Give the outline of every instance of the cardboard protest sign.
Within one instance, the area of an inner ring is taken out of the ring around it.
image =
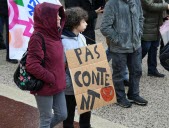
[[[7,0],[8,4],[9,16],[9,58],[12,59],[20,59],[27,49],[28,45],[28,42],[33,31],[33,19],[34,9],[36,5],[45,2],[49,2],[55,4],[60,4],[59,0]]]
[[[101,44],[91,45],[87,46],[89,47],[84,47],[67,51],[66,54],[68,64],[72,80],[75,96],[77,104],[78,112],[79,114],[101,107],[116,102],[116,97],[114,87],[112,81],[112,75],[106,56],[105,51],[102,44],[100,43]]]

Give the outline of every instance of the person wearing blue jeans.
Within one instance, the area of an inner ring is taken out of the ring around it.
[[[124,85],[128,87],[129,87],[129,83],[130,85],[129,80],[129,74],[127,66],[126,65],[126,69],[124,75]],[[106,54],[108,62],[112,59],[111,57],[111,53],[109,49],[109,47],[106,51]]]
[[[169,4],[162,0],[153,0],[155,1],[147,0],[141,0],[142,4],[143,12],[144,19],[145,18],[143,26],[143,34],[141,39],[142,41],[141,46],[142,44],[142,58],[144,58],[148,53],[147,65],[148,63],[148,76],[160,77],[164,77],[165,75],[158,72],[157,67],[157,51],[159,46],[160,38],[161,38],[160,35],[159,29],[163,22],[163,12],[169,10]]]
[[[103,35],[110,41],[109,45],[109,49],[111,54],[112,62],[113,73],[112,75],[116,93],[117,99],[117,104],[121,106],[122,107],[127,108],[131,107],[133,103],[144,106],[147,105],[148,101],[141,97],[139,93],[139,84],[142,73],[141,63],[142,59],[141,48],[141,38],[143,27],[143,14],[141,4],[142,3],[138,0],[108,0],[104,9],[103,15],[103,19],[101,25],[101,29],[100,29]],[[124,87],[124,78],[126,71],[126,67],[128,67],[129,75],[129,89],[127,95],[126,97],[126,95]]]
[[[163,77],[164,77],[164,74],[159,73],[157,69],[157,53],[159,45],[159,41],[142,41],[142,58],[144,58],[148,53],[147,65],[148,63],[148,76]]]
[[[115,88],[117,96],[117,99],[118,101],[120,96],[120,99],[125,99],[126,95],[125,93],[125,89],[123,85],[123,80],[124,82],[125,77],[124,77],[126,73],[126,65],[127,65],[129,72],[129,76],[130,76],[129,80],[130,86],[129,84],[129,89],[127,95],[129,99],[131,99],[137,96],[139,96],[139,84],[142,73],[141,60],[142,55],[141,54],[141,46],[140,48],[135,51],[136,52],[130,53],[110,53],[111,56],[113,61],[112,60],[113,76],[112,74],[113,81]]]

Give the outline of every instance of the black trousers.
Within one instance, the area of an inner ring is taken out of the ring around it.
[[[5,24],[6,32],[5,34],[6,38],[6,48],[7,52],[6,55],[6,59],[9,59],[9,28],[8,21],[9,23],[8,18],[7,16],[0,16],[0,30],[1,36],[0,37],[1,39],[0,40],[3,42],[0,42],[2,46],[2,48],[5,48],[4,42],[2,34],[3,34],[3,27]]]
[[[0,49],[5,49],[6,47],[4,43],[4,41],[2,33],[0,31]]]
[[[75,96],[73,95],[66,95],[66,100],[67,106],[68,116],[66,120],[64,121],[63,122],[63,128],[74,128],[73,124],[74,120],[75,112],[76,103]],[[81,128],[90,128],[90,124],[91,112],[87,112],[80,115],[79,123],[80,127]]]
[[[5,24],[7,27],[6,21],[7,23],[9,22],[5,20],[8,20],[8,18],[3,16],[0,16],[0,49],[5,49],[6,47],[3,36],[3,32],[4,26]]]

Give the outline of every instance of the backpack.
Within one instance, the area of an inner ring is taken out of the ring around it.
[[[23,55],[15,72],[14,73],[13,77],[14,79],[15,84],[22,90],[31,91],[36,91],[40,90],[43,86],[43,81],[40,80],[36,78],[32,75],[26,71],[26,61],[28,50],[23,54]],[[44,52],[44,56],[46,52],[45,42],[43,36],[39,33],[35,33],[35,35],[37,35],[41,37],[42,39],[42,48]],[[41,65],[44,67],[44,60],[43,58]]]
[[[163,45],[160,49],[159,56],[160,62],[163,67],[168,71],[169,71],[169,41],[164,47],[164,44],[165,43],[161,42]]]

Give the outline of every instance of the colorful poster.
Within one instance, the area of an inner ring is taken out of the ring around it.
[[[28,44],[29,39],[33,31],[33,18],[34,8],[37,4],[45,2],[48,2],[56,4],[60,4],[59,0],[8,0],[9,19],[9,58],[12,59],[21,59],[22,56],[25,51],[27,50]]]

